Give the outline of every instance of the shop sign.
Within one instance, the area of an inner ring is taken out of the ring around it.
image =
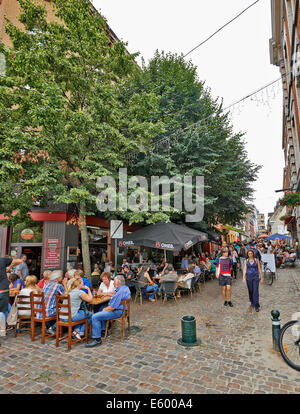
[[[193,242],[190,240],[184,244],[185,249],[187,249],[193,245]]]
[[[21,238],[24,240],[29,240],[33,239],[34,235],[34,234],[33,230],[29,229],[25,229],[23,230],[22,230],[21,234]]]
[[[47,238],[45,244],[44,264],[44,268],[49,269],[59,269],[60,267],[60,257],[61,239],[57,238]]]
[[[129,245],[134,245],[134,242],[132,241],[121,241],[118,243],[119,247],[125,247]]]

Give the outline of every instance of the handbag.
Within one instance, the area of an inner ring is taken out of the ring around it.
[[[87,303],[86,302],[82,300],[80,305],[79,310],[83,310],[84,311],[86,316],[90,315],[89,314],[89,311],[87,305]]]
[[[9,313],[7,317],[7,321],[6,321],[9,326],[15,326],[17,322],[18,318],[17,298],[17,296],[16,296],[13,304]]]

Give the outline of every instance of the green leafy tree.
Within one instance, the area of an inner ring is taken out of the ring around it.
[[[0,133],[1,137],[0,160],[0,185],[2,196],[0,202],[0,211],[8,217],[5,224],[15,224],[24,220],[37,200],[41,206],[47,206],[50,202],[72,204],[76,207],[80,217],[79,225],[81,230],[83,259],[86,275],[90,275],[88,240],[85,217],[96,212],[96,178],[106,175],[115,175],[119,167],[123,166],[129,153],[137,150],[142,145],[146,147],[155,135],[162,129],[159,123],[153,121],[148,115],[157,111],[159,100],[153,91],[137,91],[124,98],[123,93],[128,80],[139,69],[134,60],[135,56],[128,53],[125,44],[118,42],[111,44],[106,21],[100,14],[92,12],[90,2],[83,0],[58,0],[52,1],[59,22],[48,22],[45,7],[32,0],[18,0],[22,10],[19,19],[25,28],[21,30],[7,20],[6,28],[13,45],[10,49],[0,43],[0,52],[6,57],[6,74],[0,78]]]
[[[205,213],[203,226],[219,223],[237,224],[249,210],[249,204],[252,200],[253,190],[251,185],[257,178],[257,174],[260,167],[252,163],[248,158],[242,133],[234,134],[228,115],[222,111],[222,106],[217,100],[212,98],[210,91],[197,77],[197,68],[190,62],[186,62],[181,56],[156,52],[155,56],[150,61],[148,65],[143,65],[142,71],[136,73],[135,77],[129,80],[131,85],[128,89],[128,93],[149,93],[153,92],[160,98],[159,111],[149,116],[152,122],[162,121],[164,125],[164,131],[156,137],[153,143],[154,148],[153,152],[140,153],[136,162],[132,163],[131,172],[135,174],[157,175],[178,176],[183,178],[185,175],[204,176],[205,182]],[[175,221],[184,221],[185,211],[159,212],[157,218],[171,219]],[[151,223],[155,216],[147,212],[140,212],[140,220],[144,219]],[[195,227],[199,227],[199,223],[195,223]],[[190,191],[195,192],[194,186]]]

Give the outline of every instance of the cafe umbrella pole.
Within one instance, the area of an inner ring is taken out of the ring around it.
[[[117,239],[114,239],[115,244],[114,245],[114,256],[115,260],[114,261],[114,276],[118,275],[117,274]]]

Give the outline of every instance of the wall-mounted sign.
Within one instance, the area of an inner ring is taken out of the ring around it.
[[[122,239],[123,237],[123,222],[120,220],[111,220],[110,223],[110,237],[116,239]]]
[[[44,268],[47,269],[59,269],[60,267],[60,255],[61,239],[57,238],[46,238],[45,246],[44,263]]]
[[[24,240],[29,240],[33,239],[34,235],[34,234],[33,230],[29,229],[25,229],[21,231],[21,238]]]
[[[20,243],[25,244],[38,243],[42,243],[43,241],[43,222],[36,222],[32,224],[21,223],[14,225],[12,231],[12,236],[11,243]]]
[[[68,246],[67,255],[67,257],[73,256],[77,257],[78,253],[78,250],[80,250],[76,247],[72,247]]]

